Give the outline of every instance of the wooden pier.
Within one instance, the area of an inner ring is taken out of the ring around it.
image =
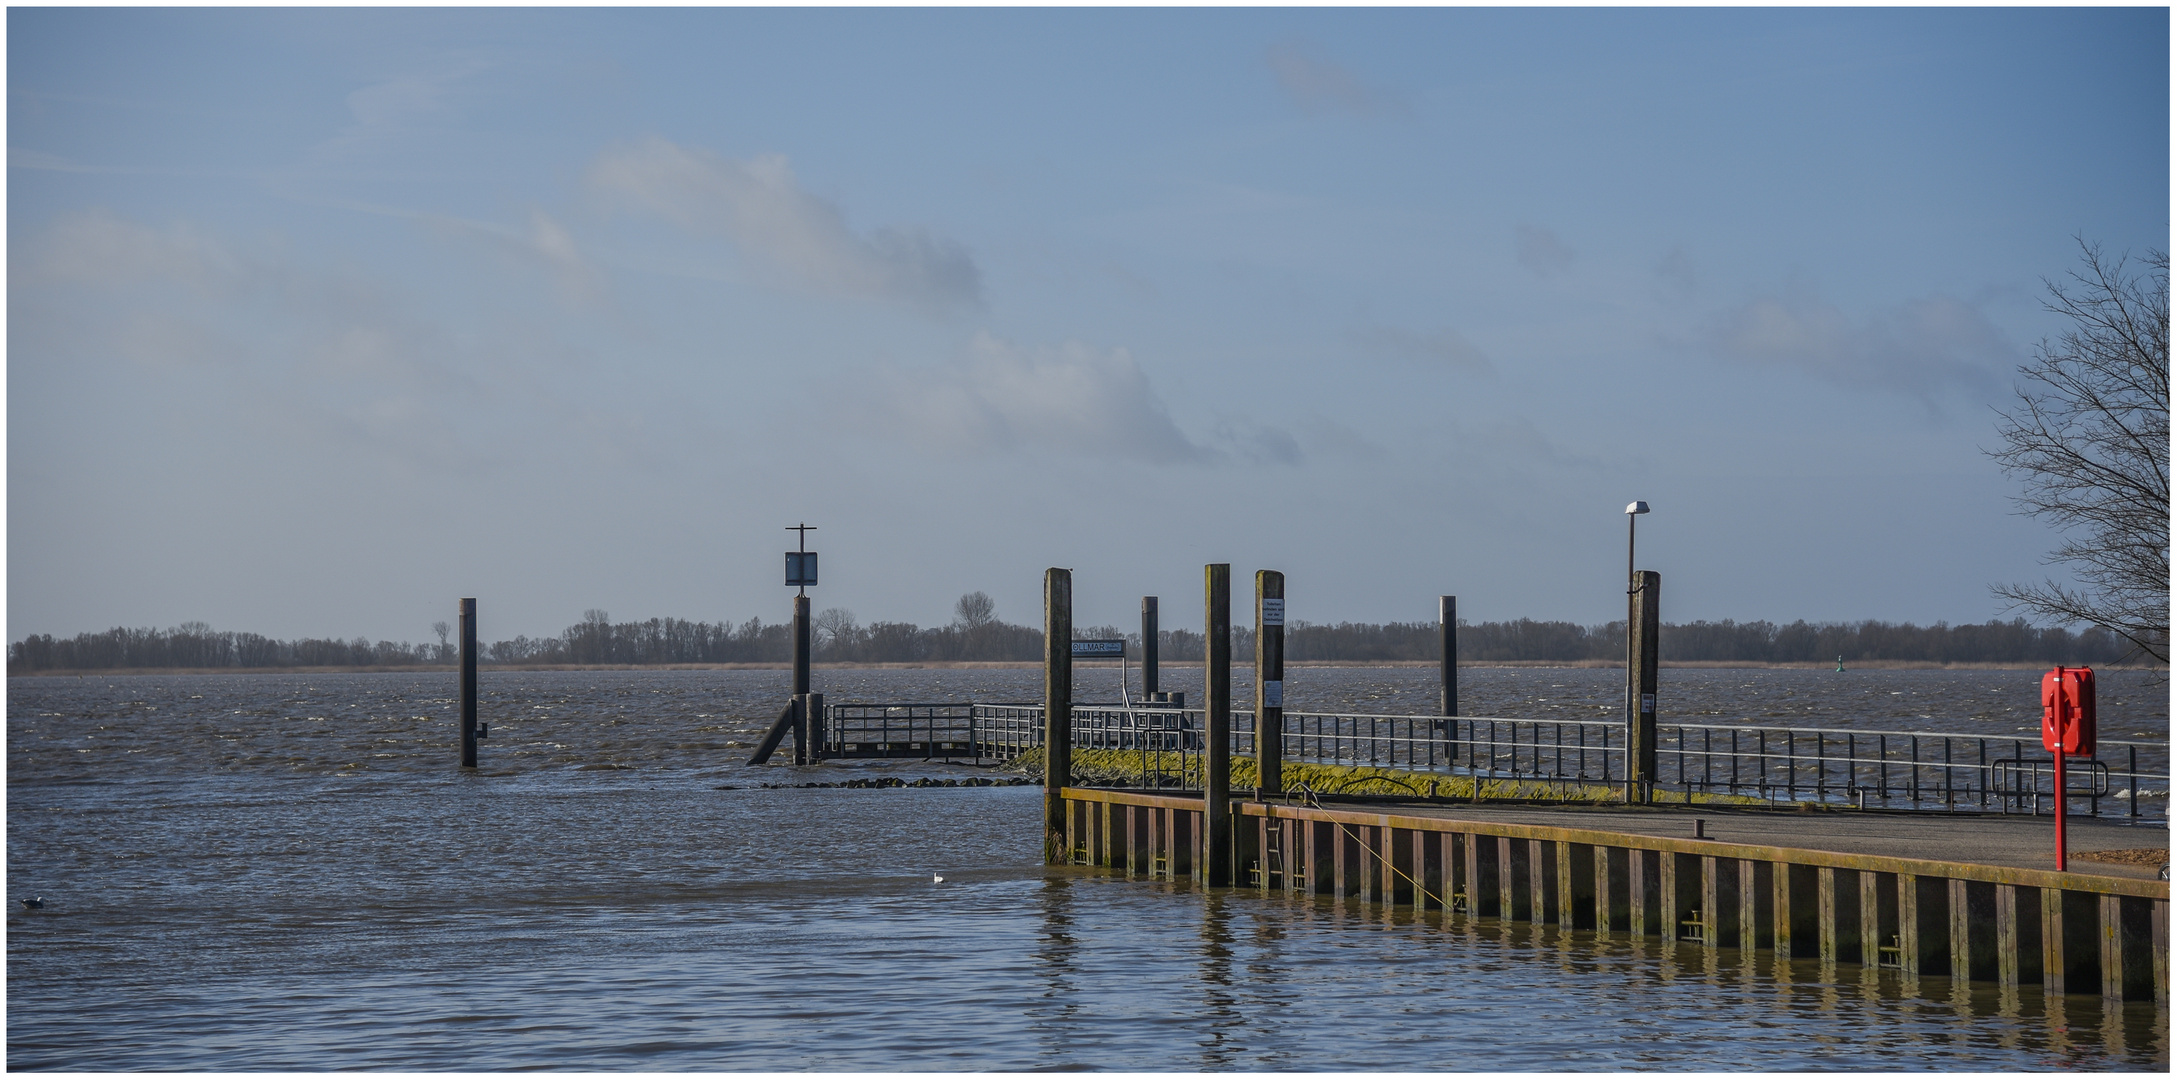
[[[1328,896],[1735,950],[1896,969],[1909,995],[1924,975],[1983,980],[2009,991],[2037,982],[2046,994],[2099,993],[2105,1000],[2168,1002],[2168,881],[1852,850],[1972,844],[1971,830],[1987,820],[1919,814],[1923,835],[1855,842],[1834,814],[1800,822],[1770,811],[1761,825],[1704,808],[1702,825],[1770,841],[1792,834],[1827,836],[1820,847],[1696,837],[1695,812],[1643,812],[1646,828],[1628,828],[1619,814],[1537,807],[1521,810],[1231,800],[1234,881],[1215,881],[1203,797],[1065,787],[1063,860],[1160,879]],[[2033,821],[1997,818],[2003,828]]]

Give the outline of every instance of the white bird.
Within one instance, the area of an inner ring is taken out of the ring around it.
[[[945,879],[942,875],[933,875],[933,883],[943,883]]]

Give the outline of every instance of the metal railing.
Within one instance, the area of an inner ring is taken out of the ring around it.
[[[2038,741],[1949,733],[1754,726],[1661,724],[1658,733],[1656,786],[1664,795],[1739,797],[1763,802],[2038,813],[2053,805],[2053,768]],[[1569,790],[1622,785],[1626,777],[1626,729],[1623,722],[1290,712],[1284,713],[1283,758],[1288,761],[1556,784]],[[1039,704],[828,705],[824,736],[827,752],[855,743],[937,742],[965,745],[974,761],[1005,762],[1042,745],[1043,710]],[[1201,788],[1203,709],[1091,704],[1073,709],[1073,747],[1078,751],[1124,751],[1142,787]],[[2168,743],[2103,740],[2095,758],[2068,768],[2068,795],[2090,815],[2102,815],[2105,801],[2123,816],[2167,816],[2170,756]],[[1252,716],[1235,709],[1229,751],[1237,757],[1254,754]]]
[[[1868,731],[1777,727],[1660,725],[1658,729],[1658,782],[1681,791],[1744,796],[1770,801],[2037,813],[2054,799],[2052,761],[2036,740],[1931,732]],[[2086,800],[2088,814],[2100,815],[2102,798],[2116,797],[2125,816],[2140,816],[2143,799],[2151,810],[2167,811],[2169,748],[2165,742],[2101,741],[2095,758],[2078,762],[2066,785],[2072,800]]]

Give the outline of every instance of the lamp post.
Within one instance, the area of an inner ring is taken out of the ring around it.
[[[1635,757],[1638,751],[1633,743],[1637,732],[1637,699],[1634,619],[1631,599],[1636,591],[1634,549],[1637,516],[1649,513],[1651,508],[1645,502],[1636,500],[1625,507],[1628,524],[1628,569],[1626,581],[1628,604],[1625,632],[1626,642],[1626,681],[1625,716],[1627,739],[1626,798],[1629,803],[1635,800]]]

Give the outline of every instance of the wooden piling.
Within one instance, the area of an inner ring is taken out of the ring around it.
[[[2007,884],[1997,884],[1996,890],[1997,980],[2000,988],[2014,993],[2021,984],[2019,919],[2017,907],[2018,887]]]
[[[1881,899],[1878,874],[1863,870],[1858,872],[1859,884],[1858,894],[1859,930],[1860,947],[1858,961],[1867,968],[1880,967],[1882,942]]]
[[[1906,873],[1895,874],[1896,887],[1898,959],[1908,993],[1916,993],[1918,980],[1922,969],[1919,891],[1919,879],[1917,875]]]
[[[1839,930],[1838,923],[1836,870],[1830,866],[1817,867],[1817,901],[1818,956],[1821,963],[1826,967],[1835,965],[1839,958]]]
[[[1440,707],[1444,716],[1451,717],[1459,715],[1457,656],[1456,596],[1440,596]]]
[[[1792,865],[1784,862],[1771,862],[1771,947],[1779,957],[1788,958],[1794,955],[1795,946],[1793,921],[1796,916],[1793,892]]]
[[[2171,914],[2168,899],[2151,900],[2150,909],[2150,972],[2153,985],[2153,998],[2157,1005],[2167,1007],[2170,1001],[2169,955],[2170,951],[2169,931]]]
[[[1665,941],[1677,941],[1683,933],[1682,923],[1688,907],[1682,898],[1678,855],[1673,852],[1658,852],[1659,917],[1661,936]]]
[[[1701,893],[1699,917],[1699,932],[1703,946],[1710,949],[1718,948],[1720,942],[1721,917],[1723,912],[1722,883],[1717,857],[1703,855],[1700,861]]]
[[[1757,864],[1754,860],[1742,859],[1737,861],[1738,875],[1738,919],[1737,934],[1738,948],[1744,953],[1750,953],[1760,946],[1759,933],[1757,874]]]
[[[1961,879],[1951,879],[1946,882],[1946,907],[1949,953],[1949,975],[1955,980],[1969,979],[1972,967],[1971,925],[1968,883]]]
[[[1578,920],[1576,899],[1578,892],[1574,874],[1574,844],[1559,842],[1554,845],[1556,850],[1558,924],[1562,930],[1569,931],[1576,929]]]
[[[1143,596],[1141,600],[1141,617],[1142,651],[1141,663],[1143,686],[1143,697],[1145,701],[1155,701],[1159,692],[1159,649],[1158,596]]]
[[[1230,768],[1231,640],[1230,564],[1205,565],[1205,622],[1204,825],[1206,848],[1202,880],[1213,887],[1231,884],[1232,862],[1229,785]]]
[[[1255,689],[1254,732],[1257,772],[1255,799],[1282,792],[1282,739],[1285,575],[1275,570],[1259,570],[1256,575],[1255,630]]]
[[[2103,997],[2107,1002],[2121,1003],[2124,998],[2125,971],[2123,941],[2122,898],[2112,895],[2100,895],[2098,901],[2099,958]]]
[[[1529,839],[1526,843],[1529,904],[1527,910],[1527,920],[1539,926],[1548,922],[1547,883],[1551,875],[1550,863],[1545,853],[1549,843],[1539,839]]]
[[[1517,917],[1515,885],[1516,871],[1513,839],[1508,836],[1497,837],[1498,918],[1509,922]]]
[[[1593,851],[1594,897],[1594,927],[1598,933],[1606,933],[1614,929],[1613,908],[1613,894],[1611,864],[1616,849],[1604,846],[1596,846]]]
[[[464,768],[477,768],[478,698],[476,608],[476,598],[462,598],[458,601],[460,644],[460,675],[459,679],[460,715],[460,765]]]
[[[1629,934],[1637,940],[1646,937],[1648,921],[1647,865],[1650,860],[1650,852],[1639,848],[1631,848],[1627,850],[1628,884]]]
[[[801,696],[803,725],[807,738],[807,760],[811,765],[820,762],[823,758],[826,735],[824,725],[825,720],[824,695],[820,693],[808,693]]]
[[[1633,729],[1630,740],[1632,747],[1630,776],[1642,802],[1650,801],[1657,776],[1657,706],[1660,620],[1659,613],[1660,573],[1640,570],[1635,576],[1635,586],[1629,601],[1628,631],[1632,636],[1628,653],[1636,667],[1629,682],[1636,688],[1637,697],[1633,709]]]
[[[810,598],[802,594],[794,596],[791,636],[792,642],[792,697],[798,704],[793,730],[793,765],[811,764],[815,760],[809,742],[809,718],[804,698],[810,691],[811,637]]]
[[[1048,568],[1045,577],[1044,736],[1044,798],[1047,864],[1062,861],[1064,855],[1065,801],[1061,793],[1071,782],[1071,644],[1072,638],[1070,569]]]
[[[2040,888],[2040,926],[2043,990],[2045,995],[2058,996],[2066,993],[2066,959],[2064,935],[2065,930],[2063,892],[2060,888]]]

